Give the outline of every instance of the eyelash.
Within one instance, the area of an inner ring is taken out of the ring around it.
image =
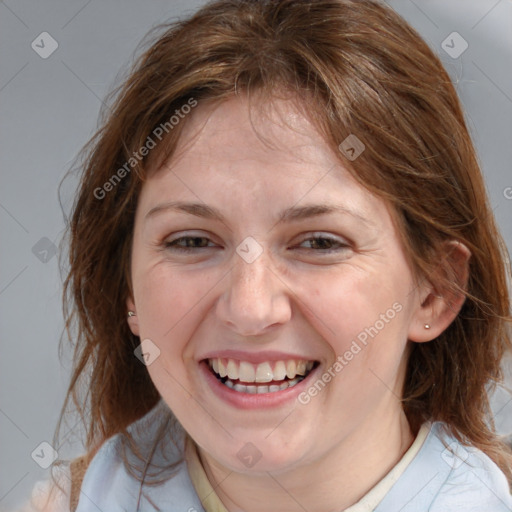
[[[165,241],[165,248],[173,251],[187,253],[195,251],[199,249],[207,249],[212,247],[210,246],[193,247],[185,246],[181,246],[177,245],[178,242],[186,240],[206,240],[210,241],[210,239],[206,237],[192,236],[183,236],[170,241]],[[312,241],[323,241],[324,244],[326,241],[332,244],[330,248],[326,249],[310,249],[326,254],[343,250],[349,247],[349,244],[333,238],[324,236],[317,236],[315,237],[311,237],[304,239],[301,243]],[[331,247],[337,243],[338,248],[333,248]]]

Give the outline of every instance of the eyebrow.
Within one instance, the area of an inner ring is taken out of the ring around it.
[[[313,204],[311,205],[289,207],[281,212],[278,216],[276,224],[297,222],[303,220],[323,215],[334,214],[342,214],[349,215],[368,225],[375,225],[371,221],[359,213],[340,205]],[[215,220],[226,223],[224,216],[218,210],[203,203],[199,203],[175,201],[161,204],[154,207],[145,215],[145,221],[159,213],[167,211],[175,211],[185,213],[206,219]]]

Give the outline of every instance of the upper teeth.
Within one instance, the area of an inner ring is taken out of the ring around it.
[[[264,383],[274,381],[280,381],[286,378],[292,379],[297,375],[305,375],[314,365],[314,361],[299,360],[295,360],[268,362],[264,362],[257,365],[248,362],[229,359],[213,358],[208,360],[210,367],[218,374],[222,377],[227,377],[232,380],[239,380],[243,382],[253,382]]]

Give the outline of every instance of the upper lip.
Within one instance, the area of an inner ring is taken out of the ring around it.
[[[265,362],[294,360],[317,361],[314,357],[302,354],[281,352],[277,351],[266,351],[250,352],[238,350],[216,350],[208,353],[199,358],[199,361],[217,358],[232,359],[257,364]]]

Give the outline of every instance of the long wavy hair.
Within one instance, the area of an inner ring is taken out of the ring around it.
[[[291,93],[357,181],[392,207],[406,254],[417,275],[428,279],[437,290],[453,290],[466,296],[461,312],[444,332],[430,343],[410,343],[402,404],[413,429],[426,420],[443,421],[459,440],[483,450],[512,479],[510,453],[494,431],[488,395],[489,388],[501,379],[500,360],[510,347],[508,277],[510,270],[508,256],[491,211],[479,165],[456,92],[439,59],[416,32],[388,6],[375,0],[220,0],[206,5],[189,18],[161,26],[103,112],[100,128],[84,150],[81,167],[81,180],[68,227],[68,266],[64,289],[64,309],[67,333],[74,346],[73,373],[60,420],[73,403],[85,424],[85,447],[91,456],[110,435],[125,433],[127,426],[150,411],[160,399],[144,365],[133,355],[141,341],[131,333],[126,320],[126,299],[131,294],[130,257],[135,210],[143,182],[156,160],[171,157],[187,117],[172,125],[168,121],[189,101],[222,101],[240,94],[257,94],[261,101],[272,101],[279,90]],[[471,250],[468,284],[463,288],[443,253],[446,240],[460,241]],[[337,149],[350,133],[365,143],[366,150],[352,162]],[[140,150],[160,126],[168,126],[164,138],[142,158]]]

